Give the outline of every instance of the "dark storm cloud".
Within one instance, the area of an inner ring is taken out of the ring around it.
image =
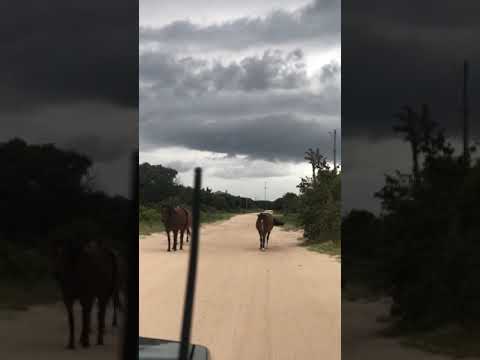
[[[173,161],[165,163],[164,166],[175,170],[178,172],[186,172],[193,169],[196,165],[196,163],[192,161],[187,161],[175,160],[177,161]]]
[[[340,126],[340,120],[339,116],[340,106],[339,88],[332,86],[317,94],[303,90],[283,92],[256,92],[250,93],[232,92],[217,94],[205,94],[201,96],[194,96],[178,93],[174,93],[170,90],[152,91],[146,89],[142,90],[142,104],[140,108],[140,118],[141,126],[147,122],[155,123],[162,128],[165,124],[186,121],[204,123],[225,122],[247,116],[251,117],[276,113],[294,112],[302,115],[316,118],[321,117]]]
[[[2,24],[0,39],[2,46],[0,65],[3,70],[0,83],[0,105],[3,111],[16,112],[45,104],[95,100],[133,107],[138,105],[138,54],[135,50],[138,45],[138,24],[131,15],[138,11],[138,3],[124,0],[95,1],[89,0],[72,3],[59,0],[45,2],[19,1],[4,3],[0,8]]]
[[[286,54],[280,51],[267,50],[260,56],[247,57],[238,62],[233,61],[226,65],[219,62],[212,63],[187,57],[177,59],[168,53],[153,52],[140,55],[140,80],[152,84],[159,88],[174,88],[177,92],[196,93],[202,93],[208,91],[216,92],[226,90],[234,90],[249,91],[273,89],[290,89],[304,87],[307,81],[303,51],[298,49]]]
[[[249,57],[224,65],[220,63],[193,58],[177,57],[159,52],[143,54],[140,61],[141,96],[140,119],[141,127],[140,136],[142,149],[166,146],[183,146],[190,149],[223,153],[231,155],[246,154],[252,159],[303,161],[303,153],[306,148],[320,146],[322,152],[330,151],[331,141],[327,131],[339,127],[340,99],[340,65],[335,63],[325,65],[316,76],[308,78],[305,71],[305,58],[299,49],[288,53],[266,50],[263,55]]]
[[[98,179],[99,189],[112,193],[127,194],[129,178],[130,152],[138,143],[137,121],[138,89],[138,3],[122,0],[68,2],[59,0],[40,2],[21,0],[0,5],[1,26],[0,39],[2,45],[0,85],[0,141],[7,141],[13,137],[24,138],[29,144],[54,143],[58,148],[75,150],[91,157]]]
[[[318,75],[320,82],[325,83],[338,80],[341,75],[341,65],[335,62],[330,62],[332,63],[327,64],[322,67],[321,71]]]
[[[274,45],[314,41],[318,44],[332,45],[338,43],[340,36],[340,1],[324,0],[318,0],[294,12],[280,10],[274,11],[264,18],[254,18],[246,17],[214,25],[202,26],[190,22],[186,20],[179,20],[160,28],[140,27],[140,43],[154,42],[172,46],[236,50],[261,45]]]
[[[117,160],[123,155],[127,153],[131,150],[131,141],[127,138],[120,138],[106,139],[96,135],[80,135],[66,141],[62,147],[80,152],[100,163],[106,163]]]
[[[419,109],[422,103],[428,103],[431,107],[432,118],[440,123],[447,131],[447,137],[457,137],[461,129],[460,100],[462,81],[462,61],[467,58],[471,64],[470,91],[472,105],[477,103],[480,86],[480,48],[476,46],[480,25],[477,19],[480,8],[480,3],[473,1],[464,1],[460,4],[445,0],[433,3],[421,2],[386,2],[370,0],[366,2],[350,1],[342,5],[342,103],[343,167],[342,182],[345,190],[342,198],[345,208],[358,207],[378,208],[379,202],[373,199],[373,193],[379,190],[384,183],[383,173],[390,173],[397,169],[409,171],[411,166],[411,154],[407,143],[402,143],[401,138],[392,131],[393,113],[398,112],[402,106],[407,104]],[[480,129],[478,122],[473,121],[479,114],[477,106],[472,106],[471,114],[473,133],[478,137]]]
[[[4,114],[1,124],[0,141],[6,141],[14,137],[19,137],[30,143],[53,143],[62,148],[68,148],[88,155],[93,161],[106,162],[116,160],[124,156],[138,143],[138,124],[136,108],[124,108],[117,105],[102,103],[88,103],[47,104],[35,111]]]
[[[213,171],[211,175],[222,179],[226,179],[230,180],[235,179],[262,178],[267,178],[280,177],[292,175],[286,168],[270,162],[256,162],[246,161],[235,164],[227,165],[222,169],[217,169]]]
[[[423,103],[430,103],[433,117],[449,130],[450,134],[458,133],[460,116],[459,111],[462,74],[462,62],[466,57],[472,64],[471,85],[470,89],[473,97],[480,92],[480,72],[475,64],[480,63],[480,48],[474,45],[477,41],[480,27],[476,14],[480,12],[480,3],[473,1],[463,1],[461,6],[450,1],[442,0],[433,5],[425,3],[368,1],[364,2],[350,2],[343,8],[342,21],[342,45],[343,73],[342,92],[344,133],[346,137],[360,134],[372,137],[391,137],[392,114],[406,104],[418,107]],[[480,112],[472,108],[472,119]],[[476,131],[480,130],[477,122],[476,126]]]
[[[264,159],[270,161],[289,161],[302,162],[305,150],[309,147],[320,147],[320,151],[328,155],[331,147],[331,139],[324,126],[317,121],[300,119],[291,114],[269,115],[261,118],[246,118],[225,122],[217,122],[213,124],[203,124],[199,122],[164,122],[161,128],[152,122],[144,124],[140,129],[140,137],[145,140],[145,145],[152,144],[167,146],[183,146],[190,149],[202,150],[221,153],[247,155],[251,159]]]

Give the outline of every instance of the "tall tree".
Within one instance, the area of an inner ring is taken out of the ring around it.
[[[316,180],[316,170],[321,168],[321,164],[324,159],[320,152],[319,147],[314,150],[310,147],[305,153],[304,159],[306,160],[311,164],[312,168],[312,179],[314,183]]]
[[[394,118],[400,122],[393,126],[393,130],[398,133],[404,133],[404,139],[410,143],[412,154],[412,171],[413,175],[414,183],[418,183],[419,173],[419,155],[420,153],[422,136],[421,131],[420,117],[412,108],[408,106],[404,106],[401,112],[394,115]]]

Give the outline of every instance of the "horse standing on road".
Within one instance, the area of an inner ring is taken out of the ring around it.
[[[119,276],[118,257],[112,250],[92,241],[84,241],[66,240],[56,244],[53,250],[53,268],[54,276],[59,285],[68,316],[69,328],[69,340],[67,348],[75,349],[75,322],[73,308],[74,302],[78,299],[82,307],[82,328],[80,342],[83,347],[87,347],[91,344],[89,338],[90,330],[91,313],[95,300],[98,300],[98,323],[97,344],[102,346],[104,342],[105,318],[106,308],[109,301],[113,300],[114,311],[113,326],[117,324],[117,309],[120,305],[119,294]]]
[[[260,250],[264,250],[268,247],[268,243],[269,237],[274,225],[274,219],[272,214],[268,213],[261,213],[257,215],[256,227],[260,236]]]
[[[180,231],[180,250],[184,249],[183,248],[183,240],[185,232],[187,232],[187,243],[188,241],[188,235],[190,234],[191,218],[190,212],[186,209],[181,207],[163,206],[161,210],[161,217],[167,233],[168,243],[168,251],[171,251],[171,243],[170,232],[173,232],[173,251],[177,251],[177,242],[178,234]]]

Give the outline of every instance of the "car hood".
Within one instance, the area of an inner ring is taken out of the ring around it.
[[[179,349],[180,347],[180,342],[168,340],[142,337],[139,337],[139,360],[178,360]],[[210,360],[208,349],[205,346],[191,344],[188,359],[193,360]]]

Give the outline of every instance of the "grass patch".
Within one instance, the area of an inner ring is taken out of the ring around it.
[[[29,283],[15,282],[11,280],[3,282],[0,288],[0,310],[26,311],[31,305],[42,305],[55,303],[60,300],[60,293],[54,280],[52,279],[45,279],[34,283]]]
[[[152,233],[156,233],[163,232],[165,229],[163,224],[161,221],[153,223],[152,222],[140,221],[139,224],[139,234],[142,235],[151,235]]]
[[[218,222],[219,221],[224,221],[229,219],[236,215],[238,215],[238,213],[225,212],[201,212],[200,215],[200,222],[201,224]]]
[[[348,283],[348,285],[343,288],[341,293],[342,299],[354,302],[358,301],[363,302],[373,302],[378,301],[385,298],[386,294],[382,291],[357,283]]]
[[[156,221],[151,220],[149,221],[141,219],[139,223],[139,234],[146,236],[150,235],[153,233],[157,233],[165,231],[164,226],[159,217],[154,219]],[[200,212],[200,220],[201,224],[212,223],[220,221],[225,221],[238,214],[239,213],[225,212]]]
[[[327,241],[326,242],[316,243],[310,244],[312,243],[306,243],[304,244],[309,250],[332,256],[334,256],[338,258],[340,258],[341,254],[341,242]]]
[[[449,326],[427,333],[410,334],[401,342],[405,345],[411,346],[422,350],[437,354],[452,355],[450,356],[460,358],[465,357],[480,357],[480,343],[478,340],[480,337],[480,330],[469,332],[459,326]]]
[[[357,258],[348,257],[344,255],[342,261],[342,277],[346,280],[344,288],[342,288],[342,296],[351,301],[356,301],[360,300],[365,301],[375,301],[388,295],[385,291],[384,286],[386,282],[386,277],[384,272],[379,264],[372,261],[367,261]]]
[[[274,217],[280,221],[284,222],[284,224],[281,228],[286,231],[294,231],[301,230],[302,228],[299,222],[299,219],[298,214],[292,213],[287,214],[283,214],[279,213],[281,214],[274,214]]]

